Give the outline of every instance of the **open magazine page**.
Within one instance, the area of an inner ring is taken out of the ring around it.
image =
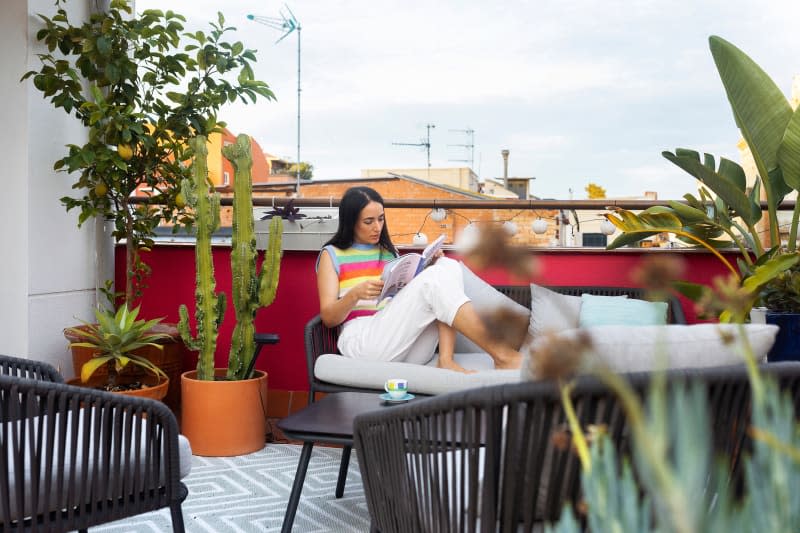
[[[379,300],[396,295],[399,291],[415,277],[418,267],[422,262],[422,256],[417,253],[410,253],[399,257],[386,265],[381,276],[384,284]]]
[[[422,254],[414,253],[405,254],[392,261],[385,266],[381,277],[384,282],[384,287],[379,298],[381,300],[387,297],[393,297],[420,272],[431,263],[437,252],[440,250],[445,239],[445,235],[442,235],[424,249]]]
[[[446,237],[443,233],[425,248],[422,253],[422,260],[418,266],[415,275],[419,273],[431,263],[437,253],[441,248]]]

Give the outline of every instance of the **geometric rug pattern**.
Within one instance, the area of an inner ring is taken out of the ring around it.
[[[221,458],[193,456],[191,474],[183,480],[190,493],[182,505],[186,532],[225,533],[275,532],[280,531],[301,451],[301,445],[271,443],[260,451],[244,456]],[[314,446],[293,526],[293,532],[369,532],[369,517],[355,451],[352,455],[343,497],[337,500],[334,495],[341,455],[341,448]],[[169,508],[91,528],[91,533],[159,533],[172,531]]]

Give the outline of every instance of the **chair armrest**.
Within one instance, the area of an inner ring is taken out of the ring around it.
[[[49,364],[41,361],[13,357],[4,355],[0,355],[0,374],[10,376],[15,376],[23,378],[39,380],[58,383],[64,383],[63,378],[57,370]]]
[[[341,325],[334,328],[329,328],[322,323],[321,315],[317,315],[306,324],[304,330],[304,338],[308,378],[309,384],[312,388],[317,381],[314,376],[314,366],[318,357],[326,353],[339,354],[337,343]]]

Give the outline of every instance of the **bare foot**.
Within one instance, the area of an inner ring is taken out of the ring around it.
[[[476,373],[476,371],[464,368],[453,361],[444,361],[440,358],[437,363],[438,368],[469,374]]]
[[[521,366],[522,355],[518,352],[514,351],[506,357],[495,357],[494,362],[496,369],[519,369]]]

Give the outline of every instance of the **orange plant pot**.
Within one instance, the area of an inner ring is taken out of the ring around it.
[[[140,377],[123,375],[118,377],[118,383],[129,383],[132,381],[140,381],[147,385],[146,388],[113,392],[116,394],[148,398],[156,400],[162,400],[167,394],[170,382],[167,378],[152,376],[144,376]],[[93,388],[100,388],[107,380],[107,375],[94,375],[85,383],[78,377],[67,380],[67,384],[84,387]]]
[[[262,449],[266,445],[267,411],[267,373],[257,370],[253,379],[234,381],[223,380],[227,369],[215,369],[216,381],[196,380],[197,370],[189,371],[181,374],[181,394],[182,398],[181,421],[181,431],[189,440],[193,454],[203,456],[234,456],[248,454]]]

